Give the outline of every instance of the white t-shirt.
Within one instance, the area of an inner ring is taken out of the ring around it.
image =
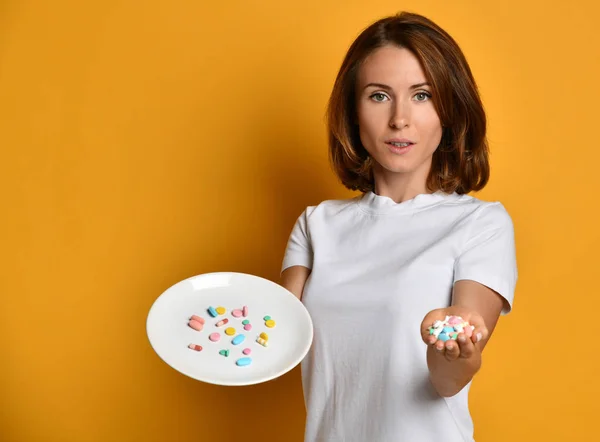
[[[473,425],[468,406],[468,385],[452,398],[441,398],[429,382],[425,346],[420,335],[420,323],[429,311],[451,305],[452,284],[461,279],[474,280],[493,289],[509,302],[503,314],[510,312],[517,278],[513,225],[509,215],[500,203],[482,201],[470,196],[439,192],[419,195],[412,199],[398,204],[390,198],[370,192],[352,199],[326,201],[316,206],[308,207],[298,219],[290,236],[283,261],[282,271],[291,266],[298,265],[313,269],[304,288],[302,300],[311,315],[314,326],[314,342],[301,367],[307,416],[305,442],[458,442],[473,441]]]

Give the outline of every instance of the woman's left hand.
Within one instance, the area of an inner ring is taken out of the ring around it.
[[[476,354],[480,353],[480,349],[475,344],[488,338],[489,334],[481,315],[476,312],[457,306],[433,310],[426,315],[421,324],[421,334],[423,341],[437,353],[441,355],[443,354],[448,361],[452,361],[461,358],[470,358]],[[438,320],[443,321],[447,316],[460,316],[463,320],[468,322],[475,327],[470,339],[463,333],[459,333],[456,340],[450,339],[445,342],[436,338],[428,332],[433,323]]]

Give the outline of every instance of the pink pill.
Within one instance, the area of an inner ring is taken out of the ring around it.
[[[219,341],[221,336],[220,335],[219,333],[213,333],[209,335],[209,340],[213,342],[215,342]]]
[[[242,310],[238,309],[232,311],[232,315],[237,318],[243,316],[243,314]]]
[[[243,354],[245,355],[249,355],[251,353],[251,349],[250,348],[246,348],[243,350]]]
[[[448,323],[450,325],[455,325],[460,324],[463,322],[458,317],[454,316],[453,316],[449,318]]]
[[[228,323],[230,321],[226,318],[216,323],[216,327],[220,327]]]
[[[188,324],[189,326],[195,330],[200,331],[203,329],[203,324],[195,320],[191,320]]]
[[[188,348],[189,348],[196,351],[202,351],[202,346],[195,344],[189,344]]]
[[[248,308],[247,306],[243,306],[242,312],[244,317],[247,317],[248,313]]]
[[[471,326],[469,325],[463,329],[463,333],[468,337],[470,338],[472,336],[473,332],[473,330]]]
[[[244,330],[249,331],[252,329],[252,325],[251,324],[247,324],[243,326]]]
[[[202,324],[205,324],[205,320],[202,318],[196,315],[192,315],[190,319],[193,320],[194,320]]]

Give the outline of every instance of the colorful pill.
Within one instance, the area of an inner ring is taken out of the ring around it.
[[[232,343],[234,345],[238,345],[244,341],[245,339],[245,335],[241,334],[240,334],[233,338]]]
[[[209,314],[213,317],[219,316],[216,310],[211,306],[207,309],[207,310]]]
[[[228,334],[226,335],[231,336],[235,334],[235,328],[231,327],[230,327],[226,329],[225,330],[225,334]]]
[[[242,310],[238,309],[232,311],[232,315],[237,318],[242,316],[243,314]]]
[[[216,323],[215,327],[220,327],[228,323],[230,321],[226,318],[223,319]]]
[[[236,365],[241,366],[246,366],[251,364],[252,359],[249,357],[243,357],[245,358],[241,358],[236,361]]]
[[[252,325],[251,324],[247,324],[243,326],[244,330],[249,331],[252,329]]]
[[[449,318],[447,323],[451,325],[456,325],[461,323],[462,321],[462,319],[458,317],[454,316],[453,316]]]
[[[267,315],[268,316],[266,316],[262,319],[265,321],[271,320],[271,317]]]
[[[443,332],[438,335],[438,339],[443,341],[444,342],[448,341],[451,338],[445,333]]]
[[[220,355],[227,357],[229,356],[229,351],[228,349],[224,349],[219,352]]]
[[[202,324],[205,324],[205,320],[203,318],[196,315],[192,315],[190,319],[193,320],[194,320]]]
[[[264,339],[266,342],[269,338],[269,337],[267,333],[266,332],[262,332],[260,335],[260,338]]]
[[[243,306],[242,313],[244,317],[247,317],[248,315],[248,308],[247,306]]]
[[[251,322],[250,321],[246,319],[247,320],[243,320],[242,323],[243,325],[247,325]]]
[[[215,342],[219,341],[221,336],[220,335],[219,333],[213,333],[209,335],[209,340],[213,342]]]
[[[251,354],[251,350],[250,348],[246,348],[241,352],[245,355],[247,355]]]
[[[203,330],[203,324],[195,320],[191,320],[188,324],[189,326],[195,330],[199,331]]]
[[[220,315],[224,314],[226,311],[227,310],[223,307],[221,306],[216,308],[216,312]]]
[[[267,347],[268,346],[268,342],[264,339],[259,337],[260,338],[257,338],[256,342],[263,346],[263,347]]]
[[[472,337],[473,331],[473,326],[468,326],[463,329],[464,334],[468,337]]]
[[[270,328],[276,327],[275,326],[276,324],[274,320],[270,319],[272,320],[267,320],[265,323],[266,326]]]
[[[189,348],[196,351],[200,351],[204,348],[202,346],[195,344],[189,344],[188,347]]]
[[[445,326],[442,331],[447,334],[450,333],[454,332],[454,328],[449,326]]]

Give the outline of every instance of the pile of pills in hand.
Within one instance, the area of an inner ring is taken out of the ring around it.
[[[214,325],[215,328],[221,328],[228,325],[224,330],[225,335],[232,336],[231,345],[237,346],[244,342],[246,337],[243,333],[236,334],[236,329],[231,322],[229,318],[221,318]],[[192,315],[189,320],[188,326],[197,331],[202,331],[207,324],[205,319],[196,315]],[[244,348],[241,353],[245,356],[238,358],[235,362],[237,366],[246,366],[251,364],[252,360],[249,356],[252,351],[250,348]],[[227,311],[224,307],[219,307],[215,308],[211,306],[207,309],[208,314],[214,318],[224,315]],[[231,311],[231,315],[235,318],[244,318],[248,316],[248,307],[246,305],[241,309],[236,309]],[[263,331],[256,339],[257,343],[264,347],[267,347],[268,335]],[[221,333],[217,332],[213,332],[208,335],[208,340],[213,343],[218,343],[221,339]],[[275,322],[270,316],[266,316],[262,319],[265,321],[265,326],[271,328],[275,327]],[[240,323],[245,331],[251,331],[252,325],[248,319],[245,319]],[[188,345],[189,349],[199,352],[203,350],[203,346],[193,343]],[[232,349],[226,348],[219,351],[219,355],[228,358]]]
[[[435,321],[433,325],[429,329],[429,334],[434,336],[441,341],[456,340],[459,333],[464,333],[469,339],[472,335],[475,327],[470,324],[459,316],[446,316],[443,321]]]

